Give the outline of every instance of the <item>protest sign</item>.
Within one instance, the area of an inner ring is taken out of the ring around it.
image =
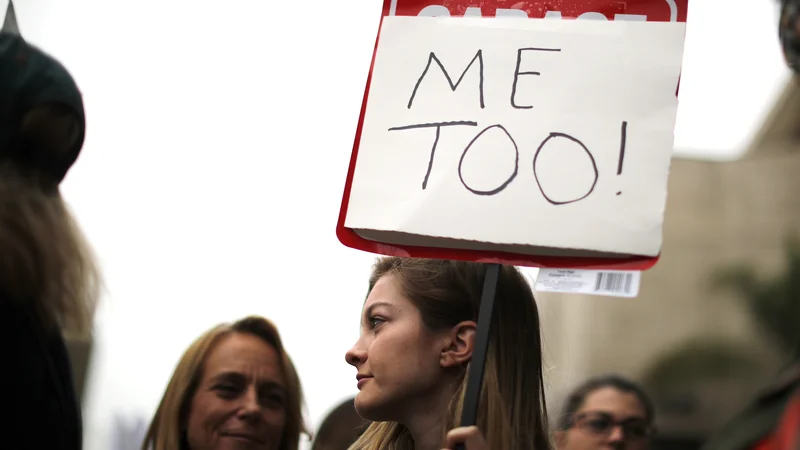
[[[683,49],[684,24],[679,22],[644,22],[648,14],[615,13],[616,21],[578,20],[520,20],[503,8],[494,11],[501,18],[447,17],[440,8],[422,7],[418,17],[386,16],[382,23],[338,227],[339,240],[352,247],[384,254],[500,262],[547,267],[599,267],[610,265],[646,268],[659,254],[677,100],[675,96]],[[679,9],[670,7],[663,12],[672,20],[679,18]]]

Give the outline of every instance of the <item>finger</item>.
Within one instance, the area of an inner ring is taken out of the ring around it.
[[[478,427],[474,426],[468,427],[460,427],[452,430],[446,435],[445,449],[450,450],[455,450],[457,444],[462,443],[466,450],[486,450],[487,448],[485,440]]]

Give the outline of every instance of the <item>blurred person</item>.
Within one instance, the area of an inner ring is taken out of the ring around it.
[[[360,416],[372,422],[350,450],[427,450],[454,449],[459,442],[468,450],[549,450],[543,382],[539,316],[531,288],[519,270],[511,266],[502,266],[497,283],[496,299],[476,427],[455,427],[460,422],[468,369],[475,343],[476,321],[478,317],[487,265],[478,263],[425,259],[382,257],[373,266],[361,319],[361,336],[346,354],[346,361],[355,368],[359,392],[353,404]]]
[[[792,359],[779,373],[777,377],[766,386],[746,408],[732,419],[720,430],[712,435],[703,446],[701,450],[800,450],[800,343],[798,343]]]
[[[60,184],[78,157],[84,143],[85,119],[82,97],[72,77],[59,62],[25,41],[19,33],[13,7],[9,2],[0,38],[0,343],[3,359],[0,381],[6,389],[1,405],[9,412],[0,424],[0,448],[17,450],[80,450],[82,446],[81,410],[64,336],[65,331],[84,337],[89,334],[100,283],[96,262],[60,193]]]
[[[555,444],[558,450],[647,450],[654,431],[654,407],[651,399],[639,385],[628,379],[614,374],[591,378],[576,388],[567,398],[562,414],[559,418],[554,436]]]
[[[278,330],[272,322],[260,317],[250,316],[230,324],[221,324],[211,329],[195,340],[182,356],[168,385],[147,432],[141,450],[297,450],[301,436],[306,430],[302,414],[303,397],[300,381],[293,364],[282,343]]]
[[[348,450],[353,443],[357,440],[364,431],[369,423],[359,416],[355,409],[354,400],[355,399],[351,398],[341,403],[327,415],[320,426],[315,436],[311,450]]]
[[[795,74],[800,73],[800,0],[780,0],[781,9],[779,17],[778,31],[778,35],[785,63]]]

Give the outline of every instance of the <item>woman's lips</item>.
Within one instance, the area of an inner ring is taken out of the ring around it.
[[[371,380],[373,378],[370,376],[363,376],[361,377],[357,377],[358,381],[357,382],[357,386],[360,391],[364,385],[365,385],[367,381]]]

